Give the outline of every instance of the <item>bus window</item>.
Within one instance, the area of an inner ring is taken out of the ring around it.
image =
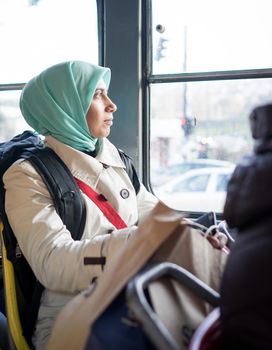
[[[0,131],[0,140],[7,140],[25,130],[30,130],[30,128],[22,117],[19,107],[19,99],[21,91],[0,91],[0,126],[1,124]]]
[[[272,24],[269,18],[270,1],[263,1],[261,7],[258,0],[254,0],[247,4],[247,16],[244,16],[244,7],[234,0],[226,1],[206,0],[173,0],[169,7],[169,1],[163,0],[151,1],[152,12],[149,23],[152,35],[150,42],[150,74],[147,78],[148,93],[150,104],[150,155],[149,159],[150,171],[150,185],[154,193],[167,204],[180,210],[191,210],[186,207],[186,201],[175,201],[163,190],[170,182],[186,174],[182,169],[192,170],[201,173],[201,168],[214,167],[228,168],[233,171],[235,164],[246,154],[252,150],[252,139],[250,133],[248,117],[253,108],[259,105],[272,102],[272,71],[271,67],[272,53],[269,43],[269,38],[272,31]],[[220,213],[223,209],[225,198],[221,192],[220,202],[214,203],[212,195],[206,207]],[[206,211],[199,202],[189,206],[197,212]],[[170,172],[172,168],[181,169],[180,172]],[[194,195],[188,192],[188,203]],[[178,206],[174,203],[183,203]]]
[[[24,83],[47,67],[62,61],[73,60],[83,60],[94,63],[98,63],[98,42],[97,19],[97,9],[96,0],[73,0],[69,1],[63,0],[1,0],[0,5],[0,20],[1,42],[0,71],[0,142],[7,139],[26,128],[25,124],[21,120],[18,105],[19,95]]]
[[[272,24],[270,19],[271,5],[271,0],[252,0],[246,3],[234,0],[171,0],[171,4],[166,0],[156,0],[152,1],[153,69],[153,74],[191,72],[224,71],[246,69],[258,69],[271,67],[272,53],[269,43],[270,34],[272,30]]]

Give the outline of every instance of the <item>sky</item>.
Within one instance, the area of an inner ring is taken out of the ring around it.
[[[168,40],[165,52],[166,57],[155,63],[154,67],[157,73],[182,71],[184,62],[184,50],[186,46],[186,57],[187,71],[207,71],[261,68],[272,68],[272,47],[271,43],[272,31],[272,23],[271,19],[272,1],[267,0],[153,0],[154,15],[153,19],[154,41],[154,50],[160,36]],[[159,34],[154,29],[158,23],[164,25],[165,31]],[[184,28],[186,28],[187,45],[184,42]]]
[[[53,64],[63,61],[76,59],[87,60],[94,63],[98,63],[98,58],[96,4],[96,0],[40,0],[37,6],[30,6],[30,0],[0,0],[0,36],[1,44],[0,67],[0,83],[24,82],[28,80],[45,68]]]
[[[185,63],[184,59],[186,54],[186,71],[208,71],[257,68],[270,68],[272,60],[272,23],[271,18],[272,0],[153,0],[153,39],[155,51],[160,37],[167,39],[165,57],[159,61],[154,61],[154,67],[155,73],[174,73],[183,71]],[[97,38],[96,0],[39,0],[38,6],[30,6],[30,0],[0,0],[0,36],[1,44],[0,67],[0,83],[25,82],[45,68],[51,65],[65,60],[78,59],[90,61],[94,63],[98,62]],[[163,24],[166,30],[160,34],[154,29],[157,24]],[[186,27],[186,37],[184,33]]]

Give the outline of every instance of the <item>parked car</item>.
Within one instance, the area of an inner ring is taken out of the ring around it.
[[[154,191],[158,198],[174,209],[186,211],[206,212],[209,211],[222,212],[224,205],[226,194],[227,183],[234,169],[234,165],[227,167],[218,167],[197,169],[188,171],[182,175],[181,175],[164,185],[154,189]]]
[[[211,167],[225,167],[234,166],[234,164],[230,162],[214,159],[195,159],[195,160],[180,162],[181,163],[172,164],[164,169],[160,169],[151,173],[151,183],[153,187],[160,186],[177,176],[182,174],[190,170]]]

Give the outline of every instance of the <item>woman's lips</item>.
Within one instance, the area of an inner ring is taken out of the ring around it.
[[[113,119],[107,119],[109,120],[105,120],[104,123],[107,125],[111,126],[113,123]]]

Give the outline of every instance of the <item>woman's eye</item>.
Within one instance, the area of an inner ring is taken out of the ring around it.
[[[99,90],[95,92],[94,97],[98,97],[102,96],[102,91]]]
[[[107,95],[105,91],[101,90],[96,90],[95,94],[94,95],[95,97],[99,97],[106,96]]]

